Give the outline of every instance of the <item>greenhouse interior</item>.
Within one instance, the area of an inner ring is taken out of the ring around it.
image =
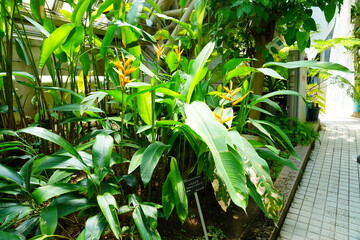
[[[209,240],[265,239],[278,240],[317,239],[360,239],[360,98],[360,1],[350,0],[130,0],[0,0],[0,239],[30,240],[59,239],[81,240],[130,239]]]

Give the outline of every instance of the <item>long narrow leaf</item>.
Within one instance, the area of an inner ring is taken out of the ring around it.
[[[24,183],[22,178],[20,174],[17,173],[17,172],[10,168],[1,164],[0,165],[0,178],[2,178],[9,181],[13,182],[20,186],[23,186]]]
[[[40,217],[40,227],[41,233],[46,235],[50,235],[54,234],[55,231],[57,226],[58,221],[58,217],[57,208],[54,206],[49,206],[41,210]]]
[[[97,197],[97,201],[100,208],[110,227],[113,233],[117,239],[120,239],[121,232],[120,223],[117,214],[117,209],[118,209],[115,198],[109,193],[105,193],[104,195],[98,195]]]
[[[35,200],[38,204],[40,204],[45,201],[50,199],[53,197],[61,195],[67,193],[77,191],[83,191],[84,187],[79,185],[67,183],[57,183],[55,184],[51,184],[41,187],[40,187],[33,191],[32,195]]]
[[[168,146],[161,142],[155,142],[148,146],[144,152],[141,161],[140,168],[141,178],[144,184],[147,185],[151,178],[154,170],[160,159],[163,153],[168,147]]]
[[[32,135],[39,137],[54,143],[60,146],[67,151],[72,155],[78,159],[82,161],[82,158],[73,146],[60,136],[46,129],[39,127],[30,127],[19,130],[18,132],[31,134]]]

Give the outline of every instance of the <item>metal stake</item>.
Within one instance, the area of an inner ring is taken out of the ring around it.
[[[201,222],[202,227],[203,229],[204,235],[206,240],[208,240],[208,236],[205,223],[204,220],[201,208],[200,203],[197,192],[194,193],[194,194],[198,210]]]

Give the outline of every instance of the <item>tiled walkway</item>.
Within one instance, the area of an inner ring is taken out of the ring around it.
[[[326,119],[322,120],[323,129],[320,133],[321,142],[317,142],[314,149],[311,154],[303,176],[281,230],[279,240],[325,239],[328,240],[334,239],[339,240],[360,240],[360,164],[357,163],[356,158],[360,153],[360,120],[352,118],[346,119]]]

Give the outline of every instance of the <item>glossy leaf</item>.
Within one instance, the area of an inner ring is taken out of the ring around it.
[[[326,21],[329,23],[330,23],[330,22],[333,18],[335,14],[336,10],[336,5],[334,1],[329,1],[324,8],[324,12]]]
[[[50,206],[52,206],[56,207],[58,218],[63,217],[80,210],[92,207],[95,205],[94,202],[90,201],[89,199],[85,198],[80,195],[76,194],[66,194],[56,198],[51,204]]]
[[[144,152],[141,160],[140,167],[141,178],[145,186],[149,182],[152,176],[153,172],[159,161],[163,153],[168,147],[168,146],[161,142],[156,142],[151,144],[146,148]]]
[[[242,67],[235,68],[235,69],[228,72],[227,73],[225,77],[226,82],[232,78],[240,76],[245,76],[250,74],[255,71],[255,69],[251,67],[241,66]]]
[[[113,138],[109,135],[105,133],[101,133],[96,136],[95,144],[94,145],[92,151],[92,158],[94,167],[97,167],[102,169],[107,168],[110,166],[110,161],[113,145]]]
[[[228,132],[223,125],[215,120],[212,112],[206,104],[202,102],[192,102],[194,103],[185,105],[186,120],[186,124],[196,132],[208,146],[210,150],[214,160],[217,173],[224,182],[233,202],[237,205],[245,209],[247,205],[248,196],[248,192],[246,184],[246,180],[242,164],[234,153],[230,152],[227,143],[230,143],[230,137]]]
[[[41,210],[40,217],[40,229],[42,234],[46,235],[50,235],[54,234],[55,231],[58,223],[58,217],[57,208],[54,206],[49,206]]]
[[[152,227],[151,224],[150,217],[145,214],[144,208],[151,208],[152,212],[156,214],[157,216],[157,209],[153,207],[144,205],[138,205],[133,212],[133,219],[136,225],[142,239],[156,240],[160,240],[161,238],[157,230]]]
[[[8,167],[4,165],[0,164],[0,178],[13,182],[20,186],[23,186],[24,183],[22,178],[20,174],[19,174],[15,171],[9,167]]]
[[[297,68],[305,67],[306,68],[320,69],[331,70],[339,71],[347,73],[352,73],[348,68],[340,64],[328,62],[321,62],[310,60],[306,61],[298,61],[282,63],[280,62],[269,62],[264,64],[264,67],[273,66],[279,66],[290,69]]]
[[[106,225],[106,220],[103,216],[99,215],[96,215],[91,217],[86,221],[85,225],[84,234],[84,240],[99,240],[102,234],[105,229]]]
[[[308,32],[300,32],[300,31],[296,33],[296,37],[298,48],[300,52],[303,52],[307,46],[310,39],[310,33]]]
[[[0,239],[13,240],[25,240],[26,238],[20,234],[8,232],[2,231],[0,229]]]
[[[42,45],[42,49],[41,51],[39,63],[39,67],[42,68],[47,60],[53,52],[63,44],[66,40],[71,31],[75,28],[75,25],[74,25],[70,23],[62,25],[53,32],[51,34],[47,39],[45,39]]]
[[[97,201],[100,208],[110,227],[116,239],[120,239],[121,233],[121,229],[119,220],[117,214],[117,209],[118,209],[116,201],[114,197],[109,193],[105,193],[104,195],[98,195],[97,197]]]
[[[104,11],[114,3],[114,0],[106,0],[104,1],[100,4],[98,9],[96,11],[91,17],[91,22],[95,21]]]
[[[284,79],[281,75],[274,70],[269,68],[257,68],[256,70],[261,72],[265,75],[278,79]]]
[[[77,26],[81,25],[84,15],[87,10],[89,5],[91,2],[91,0],[81,0],[83,1],[79,1],[78,4],[76,4],[74,9],[72,13],[72,17],[71,22],[75,24]]]
[[[29,127],[20,130],[17,132],[23,133],[27,133],[44,139],[54,143],[60,146],[65,150],[78,159],[82,161],[82,159],[78,152],[77,152],[73,146],[60,136],[44,128],[38,127]]]
[[[135,169],[139,167],[143,156],[143,154],[146,148],[142,148],[138,149],[132,157],[130,163],[128,171],[128,174],[132,173]]]
[[[147,92],[137,95],[136,100],[138,107],[138,112],[142,120],[148,125],[152,125],[153,120],[152,117],[152,111],[153,113],[154,109],[152,109],[152,103],[151,94],[150,92]],[[144,89],[140,88],[139,88],[140,91]]]
[[[33,191],[32,195],[35,201],[39,204],[40,204],[45,201],[50,199],[53,197],[61,195],[67,193],[77,191],[83,191],[84,187],[79,185],[67,183],[54,183],[56,184],[51,184],[40,187]]]
[[[85,31],[83,27],[84,26],[77,26],[74,31],[70,38],[66,41],[66,43],[61,46],[61,48],[67,55],[70,59],[71,60],[73,60],[73,57],[75,53],[79,52],[80,48],[80,46],[84,41],[85,35]]]

